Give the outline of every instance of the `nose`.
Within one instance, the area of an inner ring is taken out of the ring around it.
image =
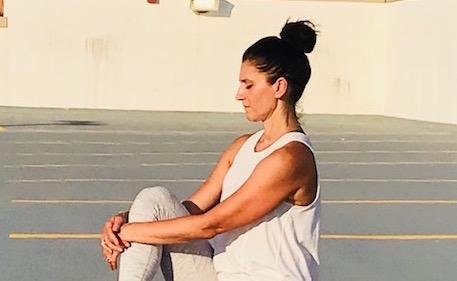
[[[235,99],[239,101],[244,99],[245,98],[244,91],[241,85],[240,85],[235,96]]]

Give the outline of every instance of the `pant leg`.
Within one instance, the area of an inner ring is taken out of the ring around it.
[[[167,281],[181,281],[185,280],[206,281],[217,281],[216,275],[212,261],[212,248],[206,240],[199,240],[188,243],[168,245],[154,245],[135,243],[122,254],[120,260],[119,277],[118,281],[151,281],[159,268],[160,263],[163,275]],[[129,221],[134,222],[155,221],[174,218],[184,216],[189,214],[185,207],[178,201],[176,197],[165,188],[161,187],[144,188],[137,196],[132,205],[129,214]]]

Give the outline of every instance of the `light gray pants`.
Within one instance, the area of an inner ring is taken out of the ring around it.
[[[207,240],[197,240],[190,243],[183,244],[163,245],[155,245],[136,243],[132,243],[131,247],[121,254],[119,273],[119,281],[151,281],[158,270],[160,264],[165,280],[170,281],[181,281],[185,280],[200,281],[217,281],[216,275],[212,261],[212,257],[213,251]],[[178,201],[176,197],[163,187],[150,187],[142,190],[136,197],[131,207],[129,214],[129,222],[135,222],[156,221],[174,218],[189,215],[187,209]]]

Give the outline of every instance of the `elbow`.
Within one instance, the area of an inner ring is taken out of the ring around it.
[[[210,229],[204,229],[203,232],[202,238],[205,239],[211,239],[213,238],[218,234],[217,231]]]
[[[202,231],[202,235],[204,239],[211,239],[215,237],[217,235],[226,231],[225,230],[223,226],[218,221],[218,220],[211,219],[211,217],[207,215],[202,215],[204,219],[204,223],[201,229]]]

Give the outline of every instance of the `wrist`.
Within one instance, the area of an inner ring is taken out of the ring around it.
[[[122,239],[120,240],[126,241],[130,241],[128,236],[130,227],[128,227],[132,224],[126,223],[121,226],[118,236]]]

